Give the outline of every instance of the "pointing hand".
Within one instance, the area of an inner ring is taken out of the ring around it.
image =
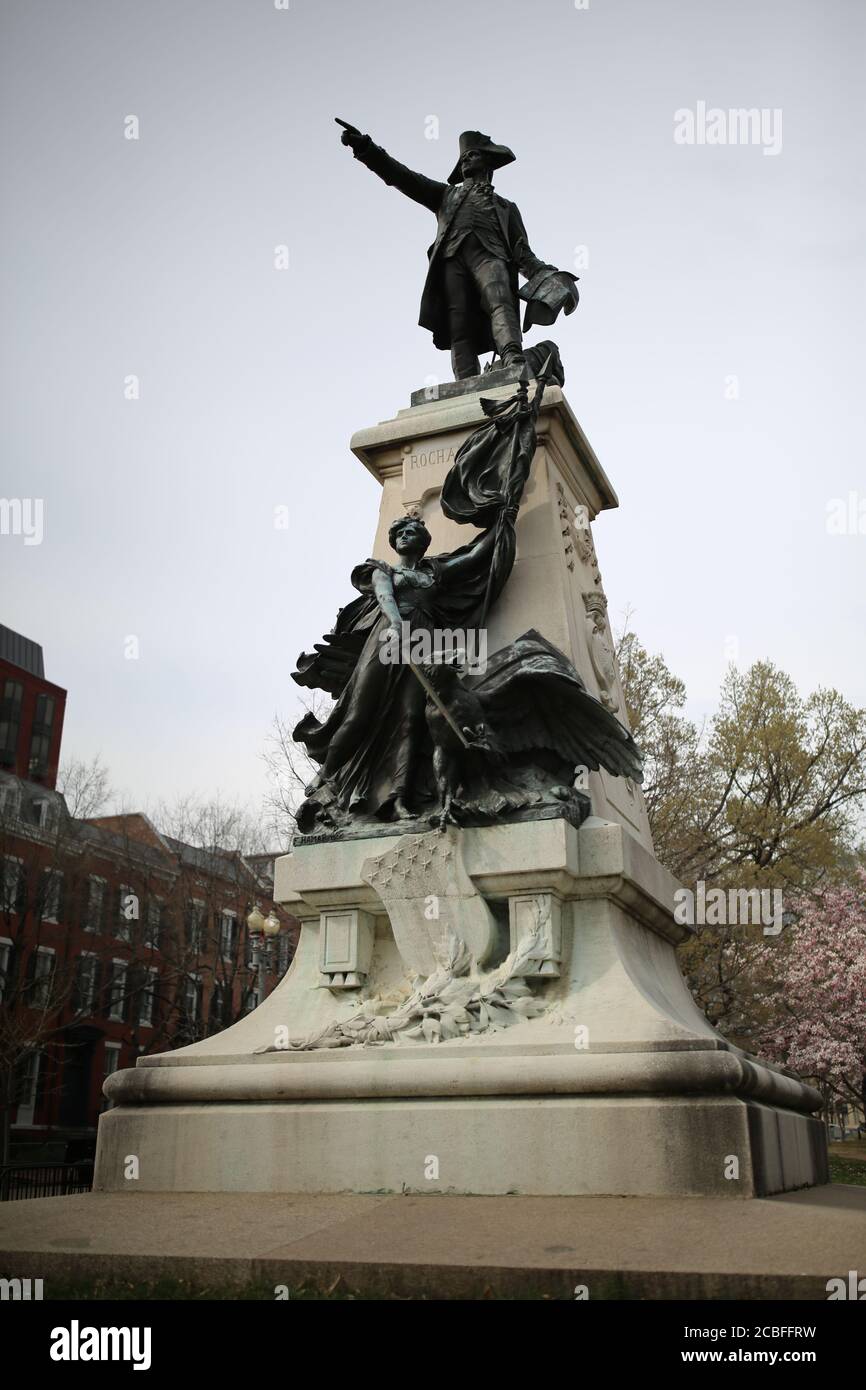
[[[354,151],[365,138],[361,131],[352,125],[344,121],[339,118],[335,118],[337,124],[343,127],[341,142],[345,145],[351,147]]]

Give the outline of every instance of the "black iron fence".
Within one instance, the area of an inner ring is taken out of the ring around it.
[[[0,1201],[68,1195],[91,1191],[93,1176],[93,1161],[72,1163],[12,1164],[0,1166]]]

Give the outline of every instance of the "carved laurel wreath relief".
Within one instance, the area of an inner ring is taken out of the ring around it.
[[[616,659],[609,631],[607,616],[607,600],[602,586],[599,565],[592,537],[587,508],[571,503],[561,482],[557,481],[556,486],[558,510],[567,566],[574,574],[576,561],[580,561],[580,570],[576,577],[579,581],[588,630],[588,650],[598,684],[600,701],[612,712],[618,714],[621,707]]]
[[[544,954],[541,923],[523,939],[499,967],[486,975],[478,975],[469,947],[449,930],[438,966],[425,980],[417,982],[410,996],[394,1010],[385,1013],[385,1002],[377,998],[364,1001],[348,1019],[331,1022],[318,1032],[302,1038],[290,1039],[282,1049],[272,1046],[258,1051],[294,1051],[411,1041],[433,1043],[458,1040],[469,1035],[502,1028],[545,1012],[545,1005],[533,992],[523,975],[532,973]]]

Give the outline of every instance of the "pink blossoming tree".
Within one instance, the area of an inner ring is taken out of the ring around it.
[[[817,1079],[826,1095],[866,1109],[866,872],[860,871],[852,885],[826,889],[820,896],[795,903],[795,922],[788,942],[778,941],[785,954],[774,966],[779,1008],[776,1023],[763,1038],[763,1052],[804,1077]],[[767,963],[771,965],[775,946],[767,946]]]

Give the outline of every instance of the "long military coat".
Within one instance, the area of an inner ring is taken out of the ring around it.
[[[420,305],[419,324],[432,332],[435,346],[443,350],[451,348],[451,339],[447,297],[444,289],[442,247],[456,213],[467,194],[469,185],[440,182],[411,170],[394,159],[383,149],[369,140],[355,151],[355,156],[388,184],[432,211],[437,217],[436,239],[428,249],[428,271]],[[518,271],[529,278],[545,265],[531,250],[520,213],[516,205],[494,192],[495,208],[504,240],[509,251],[512,288],[517,307]],[[492,351],[494,347],[489,322],[479,303],[472,318],[471,329],[474,349],[478,353]]]

